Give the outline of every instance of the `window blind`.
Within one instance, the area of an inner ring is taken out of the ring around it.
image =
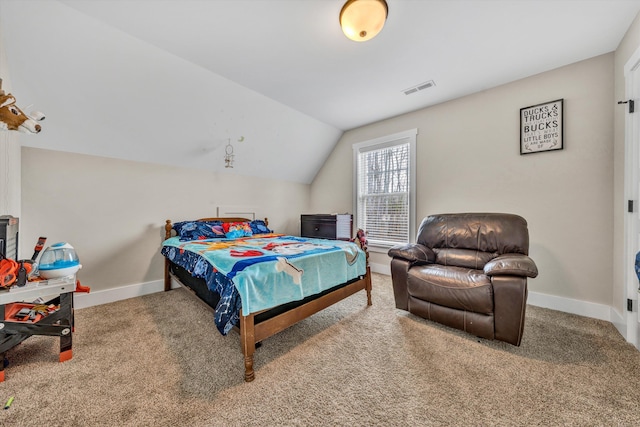
[[[371,244],[390,245],[405,243],[409,242],[410,188],[409,170],[410,166],[410,143],[406,140],[401,140],[379,146],[370,146],[358,152],[357,171],[357,226],[367,231],[367,237]]]

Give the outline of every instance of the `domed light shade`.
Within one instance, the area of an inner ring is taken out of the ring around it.
[[[385,23],[388,13],[388,7],[385,0],[348,0],[343,7],[340,14],[340,22],[343,32],[349,39],[360,42],[369,40],[376,36],[382,29]]]

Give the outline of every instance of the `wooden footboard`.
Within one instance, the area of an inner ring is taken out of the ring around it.
[[[357,281],[353,282],[295,308],[256,324],[253,312],[247,316],[240,315],[240,336],[245,366],[245,381],[250,382],[255,378],[253,366],[253,356],[257,343],[276,334],[281,331],[310,316],[362,290],[366,290],[368,306],[372,305],[371,298],[371,292],[372,288],[369,267],[367,267],[367,274]]]
[[[255,380],[255,373],[253,367],[256,344],[278,333],[304,319],[362,290],[366,290],[367,300],[367,306],[372,305],[371,294],[372,287],[370,270],[368,262],[369,256],[364,246],[367,260],[366,274],[358,279],[333,290],[296,307],[256,323],[256,312],[245,316],[240,312],[240,320],[239,329],[241,345],[244,358],[245,371],[244,380],[248,382]],[[165,258],[165,273],[164,277],[165,291],[171,290],[171,282],[170,261]],[[218,220],[230,222],[242,222],[251,220],[239,218],[206,218],[206,220]],[[168,219],[165,226],[166,238],[171,237],[172,224]],[[178,283],[183,284],[177,278]]]

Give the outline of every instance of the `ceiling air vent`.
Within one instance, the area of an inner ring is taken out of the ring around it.
[[[403,91],[405,95],[409,95],[417,92],[421,90],[427,89],[432,87],[436,85],[435,84],[433,80],[428,81],[409,88],[404,90]]]

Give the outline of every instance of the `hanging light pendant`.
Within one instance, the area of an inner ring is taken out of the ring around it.
[[[348,0],[344,5],[340,13],[340,24],[344,33],[349,39],[360,42],[369,40],[376,36],[382,29],[385,23],[388,13],[388,7],[385,0]]]
[[[225,147],[225,168],[233,168],[234,156],[234,149],[230,142],[230,138],[229,137],[228,142],[228,143]]]

